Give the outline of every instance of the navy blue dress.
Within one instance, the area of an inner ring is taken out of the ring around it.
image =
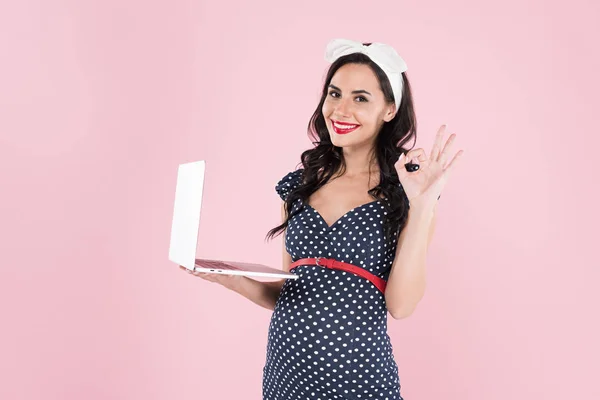
[[[401,400],[399,375],[390,339],[387,333],[387,309],[384,296],[370,281],[349,272],[329,269],[314,265],[302,265],[291,269],[299,278],[285,280],[274,309],[269,326],[266,361],[263,371],[262,400],[362,399]],[[352,209],[329,226],[316,210],[308,205],[290,221],[286,234],[285,245],[293,261],[309,257],[326,257],[360,266],[372,273],[387,280],[395,254],[397,240],[386,246],[382,227],[385,210],[379,199]],[[301,169],[289,173],[276,184],[277,192],[284,201],[290,190],[301,183]],[[293,206],[294,210],[303,205],[299,199]]]

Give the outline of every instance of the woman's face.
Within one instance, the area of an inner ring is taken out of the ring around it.
[[[394,116],[395,105],[386,103],[385,98],[375,74],[369,66],[362,64],[346,64],[337,70],[332,79],[328,88],[328,92],[322,107],[322,111],[333,145],[340,147],[353,147],[372,146],[384,121],[389,122]]]

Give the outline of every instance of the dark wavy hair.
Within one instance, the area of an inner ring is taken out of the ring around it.
[[[301,183],[298,187],[290,191],[286,199],[284,208],[286,215],[284,222],[267,233],[266,239],[269,240],[282,233],[288,226],[290,219],[302,210],[311,195],[327,182],[338,171],[344,172],[346,168],[342,148],[332,144],[322,111],[322,107],[328,93],[328,87],[335,72],[345,64],[363,64],[369,66],[376,74],[386,101],[391,104],[395,102],[394,96],[389,80],[381,68],[367,56],[361,53],[353,53],[339,58],[331,64],[325,79],[320,101],[308,124],[308,134],[313,140],[314,148],[305,151],[300,155],[303,168]],[[408,200],[400,183],[394,165],[402,153],[406,154],[412,148],[404,149],[405,144],[410,141],[416,144],[416,119],[410,85],[406,73],[402,73],[403,81],[403,90],[399,110],[391,121],[384,123],[377,135],[371,161],[376,158],[380,171],[380,184],[368,192],[375,199],[380,199],[382,194],[387,201],[381,201],[387,212],[383,225],[386,241],[391,245],[393,237],[398,235],[406,223],[409,207]],[[293,212],[293,205],[298,199],[303,205]]]

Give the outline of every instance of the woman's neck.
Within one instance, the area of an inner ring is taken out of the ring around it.
[[[379,166],[375,157],[372,157],[372,151],[354,150],[343,149],[344,153],[344,158],[345,168],[344,175],[350,177],[354,177],[375,174],[379,174]]]

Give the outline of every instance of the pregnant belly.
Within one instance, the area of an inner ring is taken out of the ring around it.
[[[391,346],[387,332],[387,312],[382,296],[359,277],[342,271],[327,270],[316,266],[307,266],[294,271],[302,276],[295,280],[287,280],[283,286],[270,322],[267,353],[267,364],[275,368],[294,368],[304,372],[308,376],[343,377],[354,379],[360,376],[380,376],[387,370],[392,373],[396,370]]]

